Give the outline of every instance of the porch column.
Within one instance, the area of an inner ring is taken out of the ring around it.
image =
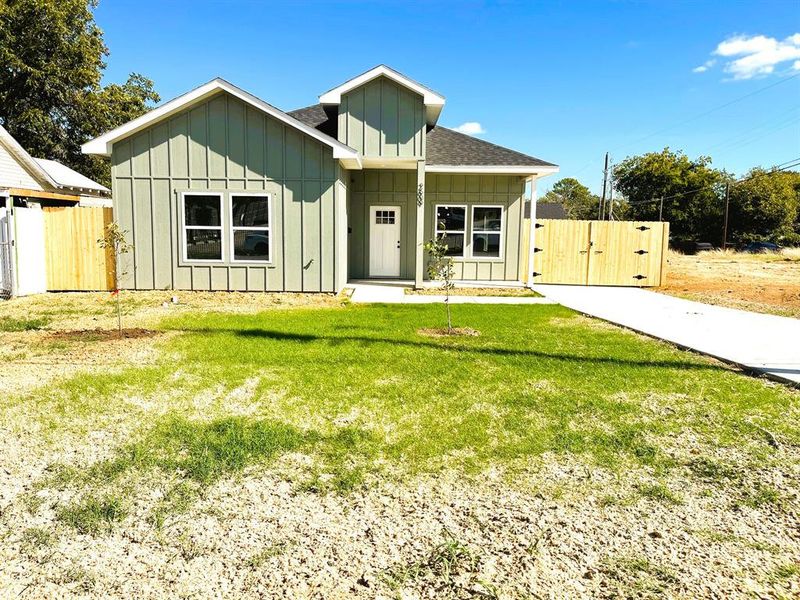
[[[416,208],[415,258],[415,288],[421,288],[423,283],[425,262],[424,251],[424,241],[425,193],[425,160],[417,161]]]
[[[535,246],[536,216],[536,176],[531,176],[528,180],[530,183],[530,202],[529,235],[527,284],[528,288],[533,288],[534,282],[534,268]]]

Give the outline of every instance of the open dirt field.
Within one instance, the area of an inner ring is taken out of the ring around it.
[[[748,254],[733,252],[703,252],[693,256],[685,255],[673,251],[669,252],[666,284],[657,291],[696,301],[757,312],[800,318],[800,250],[789,250],[779,254]]]

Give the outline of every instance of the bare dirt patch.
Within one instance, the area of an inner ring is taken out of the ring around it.
[[[729,252],[705,252],[690,256],[670,251],[667,260],[668,266],[666,284],[657,291],[697,301],[740,309],[800,318],[800,259],[790,252],[783,255],[758,255]]]
[[[480,332],[474,329],[466,327],[455,327],[449,330],[446,328],[422,328],[418,329],[418,334],[428,337],[438,338],[447,337],[467,336],[476,337],[480,335]]]
[[[52,332],[47,335],[47,339],[52,340],[57,340],[83,342],[91,342],[124,339],[135,339],[158,336],[162,332],[140,328],[108,329],[98,329],[89,330],[69,330]]]

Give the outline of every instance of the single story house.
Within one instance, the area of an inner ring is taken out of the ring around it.
[[[64,165],[56,161],[32,157],[11,135],[4,127],[0,125],[0,196],[13,199],[24,204],[33,203],[45,206],[111,206],[111,190]]]
[[[530,264],[524,210],[526,184],[534,191],[536,179],[557,172],[557,165],[437,125],[446,100],[440,94],[382,64],[322,94],[317,105],[285,112],[222,79],[215,79],[83,145],[83,152],[111,157],[114,215],[135,246],[132,266],[122,281],[123,288],[164,289],[338,292],[349,280],[370,278],[411,280],[419,287],[426,277],[424,242],[444,232],[459,280],[524,280],[523,264]]]

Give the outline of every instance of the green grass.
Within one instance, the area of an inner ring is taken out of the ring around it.
[[[372,474],[405,476],[451,468],[470,474],[494,465],[510,470],[529,468],[531,458],[547,453],[576,456],[614,470],[643,465],[658,475],[680,466],[662,442],[687,431],[708,447],[731,446],[763,462],[776,452],[750,422],[758,422],[789,444],[800,443],[797,392],[735,373],[709,360],[589,319],[556,305],[514,306],[465,305],[454,308],[455,324],[480,330],[480,337],[427,338],[416,331],[443,325],[443,307],[429,306],[350,306],[345,308],[274,310],[255,315],[193,314],[168,319],[161,327],[185,333],[162,343],[162,358],[156,365],[103,374],[83,374],[0,404],[0,410],[38,421],[53,444],[66,434],[82,439],[92,429],[118,430],[122,422],[131,432],[109,458],[89,466],[75,465],[52,474],[45,485],[107,491],[111,495],[147,473],[158,473],[171,482],[153,516],[157,523],[172,512],[185,510],[204,489],[221,478],[238,475],[248,467],[270,465],[288,453],[309,456],[312,463],[293,476],[295,485],[304,490],[345,493],[367,483]],[[91,522],[112,522],[98,506],[82,506],[87,518],[64,518],[91,531]],[[719,480],[729,476],[723,465],[695,464],[698,476]],[[643,495],[670,503],[678,497],[654,487]]]
[[[74,528],[80,533],[89,534],[96,534],[110,529],[113,523],[120,521],[126,517],[123,499],[117,497],[106,495],[99,497],[89,495],[81,500],[60,508],[57,513],[58,520]]]
[[[679,505],[683,503],[683,500],[676,494],[664,485],[659,483],[660,484],[641,484],[637,485],[637,491],[640,496],[668,504]]]
[[[30,331],[42,329],[48,325],[51,321],[49,317],[26,318],[0,317],[0,332],[13,332]]]

